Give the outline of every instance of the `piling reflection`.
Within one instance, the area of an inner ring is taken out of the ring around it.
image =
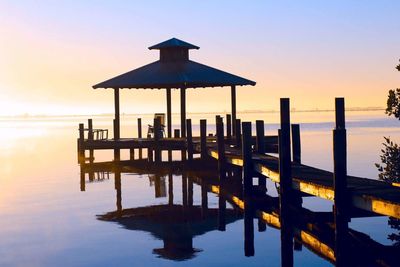
[[[314,212],[302,206],[302,195],[290,194],[286,200],[283,196],[273,197],[266,191],[265,178],[257,176],[258,184],[243,186],[241,172],[237,169],[229,169],[221,176],[215,175],[218,171],[213,172],[196,169],[188,169],[184,171],[180,168],[173,167],[153,169],[150,165],[126,163],[95,163],[81,167],[80,189],[89,189],[84,178],[89,172],[106,171],[113,173],[116,193],[116,209],[98,216],[99,220],[118,223],[128,230],[144,231],[163,241],[163,247],[153,249],[153,253],[159,257],[176,261],[188,260],[199,255],[203,248],[196,248],[195,237],[206,234],[214,230],[226,231],[227,225],[239,220],[243,220],[243,254],[248,257],[256,255],[254,220],[258,225],[258,231],[262,232],[267,230],[265,238],[269,238],[267,227],[281,230],[281,266],[295,266],[294,253],[305,248],[337,266],[399,266],[396,256],[400,251],[398,247],[382,245],[365,234],[349,228],[348,224],[350,216],[371,216],[356,210],[351,210],[349,218],[335,216],[335,212]],[[123,173],[147,174],[154,189],[154,198],[165,197],[165,203],[133,208],[123,208],[121,177]],[[208,194],[217,194],[218,202],[215,207],[210,203]],[[177,191],[182,193],[182,200],[174,198],[174,186]],[[197,188],[199,193],[199,201],[193,201]],[[262,254],[262,248],[257,252]]]

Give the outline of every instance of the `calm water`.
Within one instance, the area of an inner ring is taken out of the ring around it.
[[[0,266],[218,266],[281,266],[281,248],[280,231],[268,225],[266,231],[258,233],[256,219],[254,238],[255,256],[246,257],[244,247],[244,222],[242,214],[234,210],[232,205],[227,204],[225,231],[218,231],[218,216],[219,198],[211,192],[207,193],[209,213],[206,219],[197,219],[201,214],[201,185],[193,182],[193,204],[195,208],[187,212],[192,216],[183,218],[174,210],[183,204],[182,182],[186,183],[181,174],[164,175],[121,173],[120,185],[114,174],[99,172],[91,182],[86,174],[85,191],[81,191],[80,170],[76,156],[77,124],[86,121],[86,117],[2,119],[0,123],[1,150],[0,187]],[[380,112],[347,112],[348,141],[348,174],[376,179],[377,173],[374,163],[378,161],[383,136],[390,136],[395,140],[400,140],[399,122],[386,116]],[[332,133],[334,114],[330,112],[315,113],[292,113],[292,122],[301,123],[302,162],[332,171]],[[376,241],[386,245],[393,244],[386,236],[394,231],[387,224],[388,217],[352,219],[349,227],[367,234]],[[294,250],[294,266],[331,266],[330,262],[303,246],[302,251]],[[278,114],[274,113],[240,114],[243,120],[265,119],[267,134],[276,134]],[[332,203],[314,198],[304,198],[303,207],[316,211],[332,211]],[[121,137],[136,136],[136,116],[123,116]],[[111,128],[111,117],[94,117],[94,128]],[[110,160],[112,156],[109,152],[95,152],[96,161]],[[201,117],[213,122],[213,115],[191,114],[194,125]],[[117,209],[123,209],[126,220],[119,220],[114,216]],[[269,195],[277,196],[274,184],[268,182]],[[175,206],[171,206],[169,191],[171,180],[173,184],[173,202]],[[143,117],[143,126],[151,122],[151,116]],[[157,215],[149,214],[149,210],[158,210]],[[128,159],[128,153],[122,152],[122,158]],[[174,224],[168,223],[174,219],[178,220]],[[196,124],[193,132],[199,132]],[[170,213],[164,212],[169,205]],[[189,217],[194,219],[188,222]]]

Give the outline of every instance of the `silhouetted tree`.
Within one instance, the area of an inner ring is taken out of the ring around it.
[[[381,150],[382,154],[380,157],[382,163],[378,164],[377,162],[376,166],[379,172],[379,179],[383,181],[390,182],[388,183],[400,182],[400,149],[399,145],[395,143],[388,137],[384,137],[385,141],[383,144],[384,148]]]
[[[393,183],[400,183],[400,146],[392,141],[389,137],[384,137],[385,141],[383,144],[382,154],[380,157],[382,163],[376,164],[379,172],[379,179],[386,182]],[[393,90],[389,90],[389,95],[388,95],[386,112],[389,116],[393,115],[400,120],[400,88]],[[388,235],[388,239],[394,242],[394,246],[400,246],[400,220],[395,218],[390,217],[388,221],[388,225],[397,232]],[[395,68],[400,72],[400,64]]]
[[[386,112],[389,116],[393,115],[400,120],[400,88],[396,88],[398,89],[389,90],[389,95],[388,95]],[[400,71],[400,64],[395,68],[399,71]]]

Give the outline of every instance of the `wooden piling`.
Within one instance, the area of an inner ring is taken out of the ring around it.
[[[115,110],[114,129],[114,139],[119,139],[120,137],[120,109],[119,92],[119,88],[114,88],[114,100]]]
[[[232,132],[235,137],[236,135],[236,128],[237,124],[235,124],[236,120],[236,88],[237,87],[233,86],[231,88],[231,109],[232,121],[234,124],[233,130]]]
[[[281,229],[281,260],[282,266],[293,266],[293,231],[290,208],[290,204],[292,195],[291,157],[290,140],[290,104],[288,98],[281,98],[280,103],[280,119],[281,127],[278,132],[279,140],[279,167],[280,189],[280,194],[279,196],[281,217],[280,215]]]
[[[265,152],[265,136],[264,125],[264,121],[262,120],[256,120],[256,149],[257,153],[264,154]]]
[[[254,243],[254,208],[249,196],[245,196],[244,207],[244,246],[245,256],[248,257],[254,256],[255,252]]]
[[[207,157],[208,156],[207,151],[207,122],[205,119],[201,119],[203,120],[200,120],[200,139],[201,155],[201,159],[205,160]]]
[[[227,114],[226,117],[226,130],[227,134],[226,135],[229,140],[231,139],[232,135],[232,119],[230,114]]]
[[[186,120],[186,88],[182,88],[180,89],[181,113],[181,133],[182,137],[186,137],[186,124],[185,126]]]
[[[162,155],[161,150],[159,144],[159,142],[162,137],[161,122],[159,117],[155,117],[157,118],[154,118],[154,125],[153,123],[154,131],[154,145],[155,161],[156,163],[160,163],[162,160]]]
[[[188,158],[189,162],[193,161],[193,147],[192,130],[192,124],[191,119],[187,119],[186,121],[187,133],[186,139],[187,143],[187,148]]]
[[[301,150],[300,131],[300,125],[298,124],[292,124],[292,129],[291,127],[292,133],[292,148],[293,158],[293,162],[301,164]]]
[[[142,122],[141,118],[138,118],[137,120],[138,134],[138,138],[142,138]],[[142,159],[142,148],[139,148],[139,159]]]
[[[113,122],[114,136],[114,141],[118,141],[119,138],[119,134],[118,123],[114,118]],[[120,149],[114,149],[114,161],[120,161]]]
[[[182,174],[182,204],[184,207],[184,208],[188,206],[188,184],[187,175],[184,171]]]
[[[180,130],[178,129],[174,129],[174,138],[180,138]]]
[[[168,176],[168,204],[172,206],[173,204],[174,197],[173,190],[173,177],[172,173],[169,173]]]
[[[194,198],[193,191],[194,183],[192,178],[189,175],[188,177],[188,206],[192,207],[193,205],[193,196]]]
[[[81,123],[79,125],[79,132],[78,149],[78,163],[84,162],[85,153],[84,146],[84,125],[85,124]]]
[[[218,205],[218,230],[221,231],[225,231],[226,229],[226,201],[225,194],[226,180],[225,173],[220,173],[219,178],[219,186]]]
[[[225,176],[225,167],[226,161],[225,152],[224,133],[223,119],[219,116],[216,116],[216,131],[217,137],[218,157],[218,167],[220,178],[224,178]]]
[[[118,171],[113,175],[115,175],[114,180],[116,192],[116,204],[117,210],[118,212],[122,212],[122,196],[121,179],[121,173],[122,172]]]
[[[208,198],[207,185],[205,181],[203,179],[201,182],[201,207],[202,217],[205,218],[207,214],[208,208]]]
[[[290,106],[288,98],[281,98],[280,103],[280,114],[281,128],[279,132],[279,165],[280,187],[280,193],[284,198],[287,192],[289,196],[292,188],[291,163],[290,138]]]
[[[171,107],[171,88],[167,88],[166,91],[167,110],[167,137],[170,138],[172,137],[172,124]]]
[[[253,174],[252,151],[252,147],[251,122],[243,122],[242,125],[242,134],[243,132],[242,141],[242,152],[243,166],[242,170],[243,174],[243,190],[244,196],[250,196],[251,194],[253,183]]]
[[[348,199],[347,182],[347,147],[345,123],[345,111],[344,98],[335,98],[335,106],[336,126],[333,132],[333,148],[334,170],[334,206],[335,237],[335,255],[338,263],[342,265],[347,261],[347,252],[346,248],[348,228],[348,218],[347,203]]]
[[[80,191],[83,191],[81,192],[85,191],[85,182],[86,184],[85,177],[85,173],[83,169],[82,164],[80,167]]]
[[[240,119],[236,119],[235,122],[235,132],[236,146],[239,147],[240,147],[242,142],[241,131],[241,121]]]

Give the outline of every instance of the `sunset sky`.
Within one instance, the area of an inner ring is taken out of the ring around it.
[[[265,110],[278,109],[280,97],[291,97],[291,106],[297,109],[333,108],[334,96],[345,96],[347,107],[384,107],[388,90],[400,86],[400,73],[394,69],[400,57],[400,25],[399,21],[400,1],[237,1],[213,0],[191,1],[184,0],[122,1],[4,1],[0,0],[0,115],[35,114],[96,114],[113,112],[113,90],[94,89],[90,86],[158,59],[158,51],[151,51],[146,48],[169,38],[175,37],[200,46],[200,50],[191,51],[190,59],[257,81],[256,87],[238,87],[238,110]],[[165,91],[153,90],[123,90],[121,94],[121,113],[153,113],[165,110]],[[187,111],[192,112],[230,110],[229,88],[210,88],[206,89],[190,89],[187,94]],[[179,98],[177,90],[173,95],[173,112],[179,112]]]

